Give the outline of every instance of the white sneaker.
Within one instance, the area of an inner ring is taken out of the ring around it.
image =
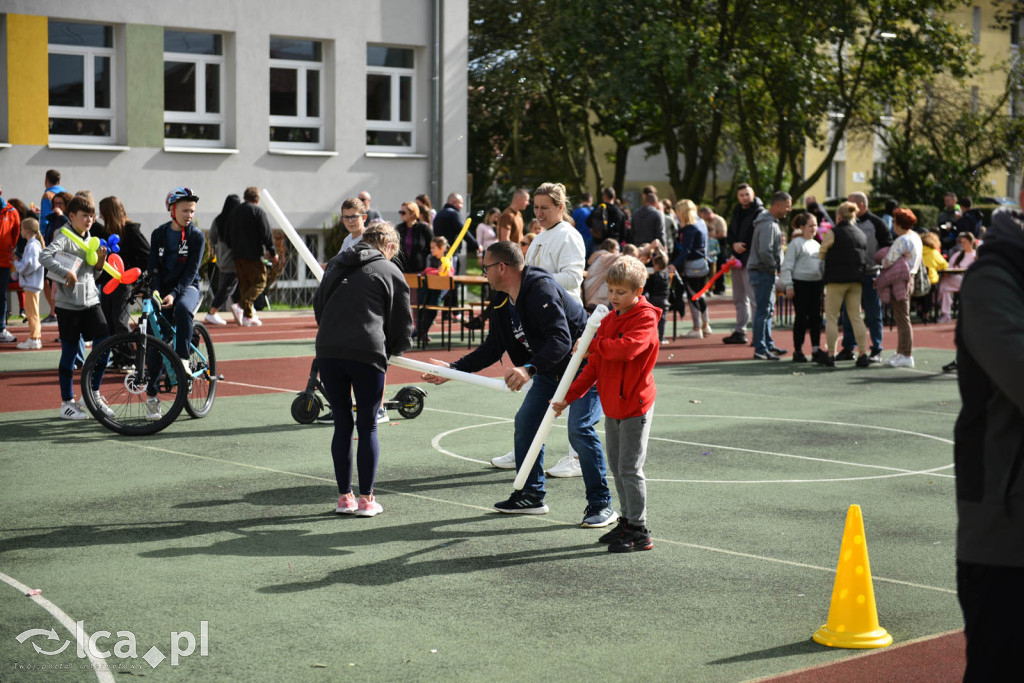
[[[17,342],[17,337],[13,335],[10,331],[5,328],[2,330],[0,330],[0,343],[12,343]]]
[[[390,418],[389,417],[386,409],[382,405],[379,410],[377,414],[377,423],[382,423],[389,422]]]
[[[243,311],[240,306],[236,303],[231,303],[231,311],[236,323],[240,326],[244,325],[243,321],[244,315]]]
[[[17,344],[16,348],[23,350],[38,350],[42,348],[42,344],[41,339],[28,339],[23,342]]]
[[[254,311],[254,313],[250,319],[252,320],[253,324],[257,326],[261,326],[263,323],[262,319],[257,316]]]
[[[204,318],[204,322],[214,325],[225,325],[228,323],[218,315],[214,313],[207,313]]]
[[[147,412],[146,419],[152,421],[156,421],[162,419],[161,408],[161,400],[156,396],[146,398],[146,408]]]
[[[258,318],[252,317],[254,318],[245,317],[242,324],[246,327],[257,326],[262,326],[262,321]]]
[[[888,367],[898,367],[894,364],[904,357],[900,353],[895,353],[890,356],[884,361],[884,365]]]
[[[705,324],[702,329],[702,333],[704,337],[708,337],[712,335],[712,329],[709,324]]]
[[[245,316],[240,324],[244,327],[249,327],[253,326],[253,323],[251,319]]]
[[[913,357],[909,356],[898,355],[898,358],[892,359],[890,364],[892,367],[913,368],[915,367],[915,363]]]
[[[513,450],[504,455],[496,457],[491,459],[491,464],[495,467],[501,469],[516,469],[515,455]]]
[[[103,397],[97,392],[93,392],[94,400],[99,408],[107,417],[112,419],[115,418],[115,414]]]
[[[87,412],[83,411],[79,405],[74,400],[62,402],[59,411],[59,418],[70,420],[81,420],[88,419],[89,416]]]
[[[704,335],[701,329],[692,329],[683,335],[681,335],[685,338],[694,339],[702,339]]]
[[[570,455],[563,458],[554,466],[546,470],[548,476],[565,478],[582,476],[582,471],[578,457],[575,455]]]

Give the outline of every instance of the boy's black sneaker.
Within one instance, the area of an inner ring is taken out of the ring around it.
[[[871,362],[869,358],[866,354],[862,354],[856,361],[856,367],[861,368],[866,368],[871,366]]]
[[[821,364],[823,367],[835,369],[837,366],[835,357],[827,357]]]
[[[620,553],[648,550],[652,549],[653,545],[653,541],[649,531],[644,527],[634,527],[630,525],[623,537],[611,543],[608,548],[609,552]]]
[[[828,353],[821,349],[812,352],[811,359],[814,362],[820,364],[825,365],[829,359]]]
[[[744,345],[748,343],[748,340],[745,334],[746,333],[734,331],[731,335],[724,337],[722,341],[726,344]]]
[[[792,362],[797,363],[808,363],[808,358],[800,351],[798,350],[794,352],[792,358]]]
[[[942,369],[944,373],[951,373],[957,371],[958,367],[957,361],[955,360],[943,366]]]
[[[531,514],[535,515],[546,514],[549,510],[548,506],[543,502],[543,499],[535,498],[526,494],[521,491],[514,491],[508,500],[499,502],[494,505],[494,509],[501,513],[512,514]]]
[[[853,350],[843,348],[835,357],[835,361],[850,361],[855,360],[855,356]]]
[[[610,531],[604,534],[598,538],[598,542],[609,544],[615,542],[624,536],[628,531],[628,519],[621,517],[619,517],[617,525]]]
[[[771,346],[768,350],[775,355],[781,356],[786,354],[789,351],[775,346]]]

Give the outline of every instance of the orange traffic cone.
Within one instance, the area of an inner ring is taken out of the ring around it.
[[[832,647],[865,649],[886,647],[892,643],[892,636],[879,625],[862,516],[859,505],[850,505],[848,512],[827,622],[813,634],[813,640],[821,644]]]

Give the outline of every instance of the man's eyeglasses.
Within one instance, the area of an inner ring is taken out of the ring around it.
[[[342,220],[347,221],[354,221],[366,215],[364,214],[355,214],[351,215],[341,215]]]
[[[408,211],[404,210],[399,210],[398,213],[400,215],[407,215],[408,213]]]
[[[488,269],[498,265],[505,265],[499,261],[489,264],[485,265],[481,265],[482,274],[486,275]]]

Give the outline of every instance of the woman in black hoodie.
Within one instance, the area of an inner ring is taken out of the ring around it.
[[[335,430],[332,442],[332,454],[339,491],[337,513],[369,517],[380,513],[382,508],[372,495],[379,453],[377,434],[377,414],[381,403],[389,355],[400,355],[412,346],[412,319],[408,286],[401,271],[391,260],[399,251],[398,234],[390,223],[379,222],[366,229],[359,243],[331,259],[314,298],[314,312],[319,328],[316,339],[316,357],[320,378],[333,409]],[[352,427],[358,432],[357,464],[359,484],[358,502],[352,491]],[[356,399],[356,415],[353,419],[352,394]]]

